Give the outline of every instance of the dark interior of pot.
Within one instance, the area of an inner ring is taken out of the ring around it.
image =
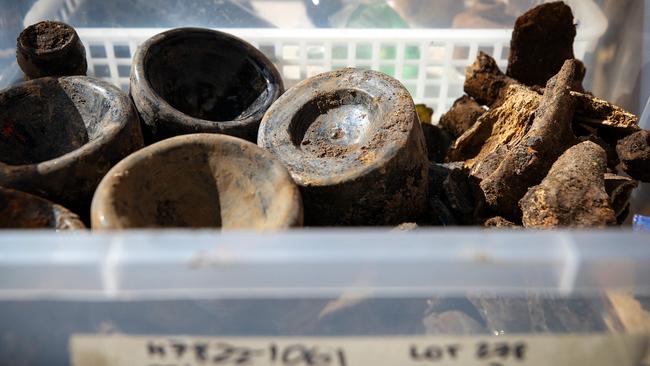
[[[70,79],[42,78],[14,87],[0,95],[0,159],[4,164],[19,165],[33,164],[53,159],[77,149],[100,136],[108,121],[103,118],[111,106],[111,100],[102,90]]]
[[[280,202],[287,197],[282,189],[276,190],[277,178],[262,162],[238,155],[235,147],[232,153],[214,150],[204,145],[187,145],[153,153],[150,157],[139,160],[127,168],[128,172],[115,181],[110,194],[110,203],[119,220],[127,227],[213,227],[236,228],[260,228],[273,221],[277,212],[277,197]]]
[[[271,92],[271,86],[268,81],[268,77],[254,59],[239,45],[228,38],[205,32],[194,32],[169,38],[151,46],[144,62],[146,73],[146,77],[154,91],[171,106],[181,112],[195,118],[213,121],[229,121],[244,118],[254,113],[264,106]]]
[[[317,157],[337,157],[357,148],[370,137],[368,132],[370,126],[380,118],[378,105],[370,95],[360,90],[345,89],[321,94],[304,104],[294,116],[290,124],[290,134],[293,144]]]

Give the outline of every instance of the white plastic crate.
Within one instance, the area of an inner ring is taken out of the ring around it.
[[[294,29],[230,29],[221,29],[235,35],[255,45],[275,63],[283,77],[287,88],[304,79],[323,72],[348,66],[378,70],[398,78],[411,93],[416,103],[424,103],[434,108],[434,122],[451,106],[454,100],[463,94],[464,71],[474,60],[479,50],[492,55],[502,69],[506,69],[511,33],[510,29]],[[89,74],[108,80],[124,89],[128,89],[131,58],[140,42],[166,29],[138,28],[77,28],[78,32],[86,47],[89,70]],[[607,28],[607,21],[598,6],[591,0],[566,0],[573,10],[578,26],[574,50],[576,57],[582,58],[595,47],[599,38]],[[41,19],[55,17],[65,21],[83,0],[58,0],[42,2],[39,6],[35,6],[25,19],[25,26]]]

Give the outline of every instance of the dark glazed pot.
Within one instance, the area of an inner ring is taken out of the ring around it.
[[[294,180],[301,188],[305,209],[305,224],[310,225],[394,225],[416,218],[426,207],[428,162],[424,138],[412,99],[407,90],[396,80],[379,72],[349,68],[315,76],[296,85],[277,100],[264,116],[259,130],[258,145],[269,150],[287,166]]]
[[[46,229],[67,230],[84,229],[85,227],[76,214],[61,206],[36,196],[15,190],[0,187],[0,228],[7,229]]]
[[[137,113],[128,96],[112,84],[86,76],[71,76],[58,78],[39,78],[10,88],[0,92],[0,185],[35,194],[64,205],[83,215],[87,215],[94,190],[105,173],[117,162],[143,145]]]
[[[43,21],[32,25],[23,30],[17,40],[16,54],[18,63],[25,75],[26,80],[49,76],[86,75],[87,65],[84,46],[74,28],[64,23],[53,21]]]
[[[179,28],[161,33],[147,40],[139,47],[134,57],[130,84],[132,97],[145,125],[145,138],[155,140],[177,135],[201,132],[226,134],[239,137],[255,142],[260,121],[265,112],[284,90],[280,75],[274,65],[259,50],[242,40],[226,33],[201,28]]]
[[[155,227],[221,227],[225,229],[280,229],[302,225],[302,204],[299,192],[285,168],[268,152],[247,141],[229,136],[214,134],[193,134],[170,138],[147,147],[129,156],[116,165],[101,182],[93,198],[91,218],[93,229],[113,229]]]

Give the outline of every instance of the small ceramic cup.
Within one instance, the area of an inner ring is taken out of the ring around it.
[[[223,32],[198,28],[177,28],[153,36],[141,45],[134,56],[130,82],[131,94],[144,123],[145,137],[154,141],[176,135],[202,132],[226,134],[239,137],[255,142],[260,121],[268,107],[282,94],[284,87],[279,73],[271,61],[253,46],[238,38]]]
[[[224,229],[281,229],[302,225],[302,204],[299,192],[285,168],[268,152],[245,140],[220,134],[191,134],[167,139],[149,146],[129,156],[116,165],[103,179],[94,196],[91,212],[92,229],[116,229],[154,227],[220,227]]]
[[[27,80],[48,76],[86,75],[87,65],[85,49],[76,31],[70,26],[64,23],[53,21],[42,21],[25,28],[18,37],[16,51],[17,61],[24,73]]]
[[[394,225],[417,218],[426,207],[428,163],[425,142],[413,101],[407,90],[396,80],[384,74],[374,71],[347,68],[314,76],[292,87],[273,104],[262,120],[257,144],[272,152],[287,167],[296,183],[300,186],[305,206],[305,225]]]
[[[84,76],[70,76],[58,78],[47,77],[26,82],[0,92],[0,185],[38,195],[68,207],[82,216],[88,216],[90,203],[96,186],[107,171],[124,157],[143,146],[143,142],[137,113],[127,94],[107,82]]]
[[[0,228],[7,229],[45,229],[68,230],[84,229],[85,227],[77,215],[62,206],[53,203],[49,201],[33,195],[10,189],[0,187]]]

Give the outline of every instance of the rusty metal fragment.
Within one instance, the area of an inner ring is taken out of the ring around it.
[[[606,155],[604,150],[593,142],[585,141],[570,148],[554,163],[548,174],[540,184],[531,188],[519,203],[523,213],[522,221],[525,227],[540,228],[565,227],[601,227],[616,223],[616,214],[610,205],[610,200],[605,188],[604,176],[606,168]]]
[[[480,185],[485,194],[487,204],[497,213],[509,219],[516,219],[520,214],[517,204],[524,195],[529,187],[539,183],[546,174],[555,160],[570,146],[574,143],[575,137],[571,129],[571,123],[573,116],[573,102],[569,93],[570,87],[576,79],[578,66],[574,60],[567,60],[559,73],[548,82],[544,95],[537,110],[532,124],[525,136],[506,153],[503,159],[493,171],[483,179]]]
[[[617,172],[617,167],[620,162],[615,147],[610,144],[594,132],[593,134],[578,137],[578,142],[589,141],[596,143],[605,150],[607,157],[607,165],[608,171],[613,172]]]
[[[500,216],[496,216],[491,218],[490,218],[484,222],[484,226],[490,228],[513,228],[518,227],[518,225]]]
[[[466,69],[465,77],[464,90],[468,95],[475,99],[478,103],[492,107],[492,106],[500,104],[503,98],[501,94],[507,86],[520,83],[516,80],[507,76],[500,70],[495,60],[490,56],[483,52],[479,52],[476,59],[472,65]]]
[[[473,99],[467,95],[464,95],[455,101],[450,109],[440,117],[439,125],[453,136],[453,138],[457,138],[474,125],[478,118],[487,111]]]
[[[575,122],[582,123],[598,127],[602,126],[625,131],[629,133],[639,130],[638,121],[638,117],[630,112],[626,111],[620,107],[588,94],[572,91],[571,96],[573,97],[575,105]]]
[[[392,230],[395,231],[412,231],[418,228],[418,224],[414,222],[406,222],[397,226]]]
[[[433,162],[441,163],[444,161],[450,147],[451,147],[453,140],[451,136],[443,129],[439,126],[428,123],[421,123],[422,130],[426,144],[428,161]]]
[[[571,8],[563,2],[557,1],[536,6],[517,18],[512,34],[510,46],[510,52],[508,62],[507,75],[527,85],[545,85],[552,76],[559,72],[565,60],[574,59],[573,48],[573,43],[576,33],[576,28]]]
[[[645,182],[650,182],[650,131],[646,130],[640,130],[619,141],[616,147],[616,150],[623,165],[623,169],[627,174],[636,179]]]
[[[483,222],[483,212],[485,207],[483,194],[479,186],[478,180],[469,174],[469,170],[465,168],[459,163],[450,163],[448,164],[431,164],[429,171],[429,186],[430,216],[429,220],[435,224],[448,225],[471,225]]]
[[[574,125],[586,125],[593,129],[602,128],[605,136],[614,135],[617,139],[625,136],[639,129],[638,124],[638,117],[620,107],[587,93],[581,92],[582,88],[581,83],[585,73],[584,65],[579,60],[575,60],[576,76],[571,87],[571,94],[575,104],[575,110]],[[501,72],[493,58],[485,53],[480,52],[474,64],[467,69],[464,89],[466,93],[480,103],[492,107],[500,105],[507,98],[506,91],[510,85],[523,85],[516,80],[505,75]],[[531,91],[540,92],[539,87],[529,87]]]
[[[465,166],[472,169],[472,174],[482,179],[483,175],[476,172],[490,166],[491,161],[501,155],[508,147],[518,143],[525,135],[532,122],[532,117],[539,105],[541,98],[538,94],[525,87],[517,85],[512,85],[505,89],[505,101],[499,106],[491,109],[481,116],[476,123],[457,140],[448,154],[448,161],[466,161]],[[492,170],[488,168],[488,172]]]
[[[637,181],[626,177],[610,173],[605,173],[604,178],[605,189],[609,197],[610,205],[614,211],[617,218],[617,222],[620,224],[624,221],[629,213],[630,200],[632,191],[638,186]]]

